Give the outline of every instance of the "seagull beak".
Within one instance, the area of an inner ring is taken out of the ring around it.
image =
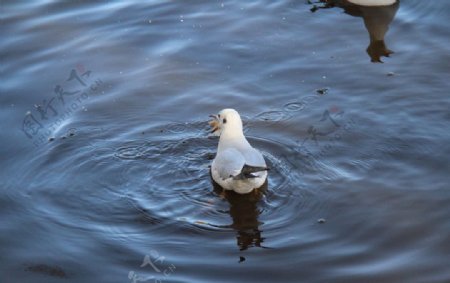
[[[209,120],[209,125],[213,128],[210,133],[215,133],[219,128],[219,120],[217,115],[210,115],[208,116],[214,119],[210,121]]]

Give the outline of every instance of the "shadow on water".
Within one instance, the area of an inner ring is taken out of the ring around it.
[[[262,224],[258,219],[260,212],[258,205],[268,188],[268,182],[266,181],[263,186],[256,190],[255,190],[248,194],[239,194],[232,191],[226,191],[223,189],[216,183],[211,178],[211,182],[215,193],[221,197],[225,198],[228,202],[230,207],[229,212],[233,222],[230,227],[237,231],[236,237],[238,246],[241,251],[246,250],[251,247],[260,247],[265,248],[262,244],[265,239],[261,236],[262,231],[258,228]]]
[[[390,57],[394,52],[387,47],[384,38],[390,24],[395,16],[400,4],[400,0],[384,1],[380,1],[385,3],[378,4],[377,6],[373,6],[372,1],[358,1],[354,0],[350,1],[346,0],[321,0],[315,4],[311,10],[313,12],[324,9],[328,9],[336,7],[342,8],[346,14],[356,17],[362,17],[366,28],[369,34],[370,43],[366,50],[371,59],[371,62],[382,63],[381,57]]]

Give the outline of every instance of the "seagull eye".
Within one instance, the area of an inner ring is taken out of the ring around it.
[[[223,121],[224,125],[227,121],[226,118],[224,118]]]

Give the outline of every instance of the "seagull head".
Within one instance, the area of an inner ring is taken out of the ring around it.
[[[222,134],[239,135],[243,133],[242,121],[239,114],[236,110],[227,108],[229,109],[224,109],[220,111],[217,115],[210,115],[213,119],[209,123],[213,128],[211,133],[217,136],[221,136]]]

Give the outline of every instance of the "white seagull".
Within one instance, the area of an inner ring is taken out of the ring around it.
[[[261,187],[265,182],[267,178],[267,166],[263,156],[260,152],[251,146],[245,137],[243,131],[243,125],[239,113],[233,109],[222,109],[218,115],[210,115],[214,119],[209,123],[213,127],[212,134],[220,136],[217,153],[212,163],[211,170],[212,179],[225,190],[233,190],[240,194],[245,194]]]
[[[350,3],[363,6],[388,6],[393,4],[398,0],[348,0]]]

